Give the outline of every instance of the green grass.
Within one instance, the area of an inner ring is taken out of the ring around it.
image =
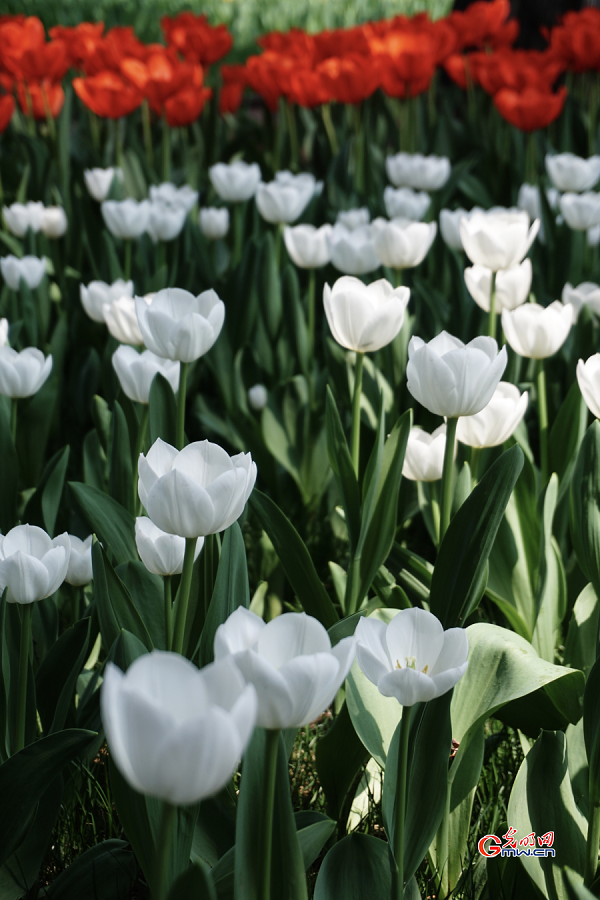
[[[385,18],[400,14],[412,15],[417,12],[428,10],[433,19],[446,14],[452,5],[451,0],[298,0],[283,2],[279,0],[191,0],[94,0],[4,0],[3,13],[24,13],[39,16],[48,28],[54,24],[73,25],[85,20],[103,20],[108,25],[133,25],[141,38],[147,41],[160,39],[159,18],[164,14],[174,14],[185,9],[206,14],[212,23],[225,22],[231,29],[237,43],[248,46],[259,34],[272,30],[286,30],[294,26],[312,31],[352,25],[365,20]]]

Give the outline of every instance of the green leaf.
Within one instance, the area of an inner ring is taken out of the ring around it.
[[[359,773],[369,760],[369,753],[357,735],[351,720],[346,702],[332,724],[332,726],[318,742],[316,748],[316,761],[319,780],[325,793],[328,813],[344,827],[353,797],[350,793],[352,787],[355,783]]]
[[[590,801],[596,805],[600,800],[600,660],[598,660],[591,670],[586,684],[584,696],[583,723],[585,745],[589,768]]]
[[[175,447],[176,441],[176,399],[170,384],[163,375],[157,373],[152,382],[149,397],[149,424],[150,446],[159,438]]]
[[[592,584],[588,584],[581,592],[575,602],[566,638],[564,655],[566,664],[573,668],[582,670],[587,677],[596,660],[596,654],[599,608],[598,600]]]
[[[365,834],[354,833],[341,841],[330,850],[320,868],[315,889],[314,900],[380,900],[391,896],[391,872],[387,843]]]
[[[65,477],[71,449],[67,446],[55,454],[46,465],[39,485],[29,500],[25,509],[24,518],[30,524],[44,528],[50,535],[54,537],[54,530],[63,490]]]
[[[95,845],[78,857],[74,861],[46,890],[45,895],[50,900],[80,900],[84,897],[92,897],[96,900],[128,900],[137,875],[137,868],[134,856],[125,840],[109,839]]]
[[[331,600],[319,578],[307,549],[295,528],[284,514],[270,498],[255,489],[250,496],[250,504],[260,523],[272,542],[287,577],[305,611],[316,618],[327,628],[331,627],[339,618]]]
[[[92,548],[93,576],[94,580],[94,600],[99,619],[104,647],[110,648],[123,629],[130,632],[141,641],[148,650],[153,650],[153,644],[147,629],[127,589],[110,564],[102,547],[98,541],[94,541]]]
[[[77,729],[70,729],[47,736],[29,745],[14,755],[0,766],[0,794],[4,808],[11,814],[0,817],[0,865],[2,865],[21,843],[24,830],[37,803],[50,783],[73,758],[95,738],[95,733]]]
[[[308,810],[294,813],[294,817],[305,870],[309,869],[319,855],[322,849],[335,830],[336,822],[323,814]]]
[[[584,886],[582,876],[571,869],[566,865],[562,873],[564,886],[568,900],[595,900],[595,895]]]
[[[339,414],[331,389],[327,385],[326,404],[326,428],[328,457],[341,495],[346,516],[351,556],[357,547],[360,532],[361,516],[360,509],[361,501],[359,488],[346,438],[344,434]]]
[[[551,430],[548,442],[549,460],[550,471],[556,473],[561,483],[560,494],[568,486],[580,446],[586,431],[588,412],[582,397],[577,380],[575,378],[559,410]]]
[[[596,594],[600,597],[600,422],[596,419],[586,432],[580,447],[571,482],[571,509],[570,528],[573,545],[579,565],[587,578],[594,586]]]
[[[209,868],[203,862],[199,861],[192,865],[175,880],[169,891],[167,900],[189,900],[193,898],[197,900],[217,900],[217,894],[215,890]]]
[[[134,533],[135,525],[133,517],[115,500],[94,487],[78,482],[69,482],[69,486],[73,494],[76,506],[88,525],[118,564],[125,562],[131,559],[138,559]]]
[[[554,473],[550,479],[544,496],[538,582],[536,594],[536,619],[532,642],[539,655],[551,662],[555,659],[555,649],[562,621],[566,613],[567,597],[566,580],[560,552],[552,536],[552,527],[558,492],[558,477]]]
[[[213,648],[216,631],[239,606],[250,607],[250,595],[245,547],[241,529],[238,523],[234,522],[225,532],[212,596],[199,643],[200,659],[201,668],[214,660]]]
[[[121,405],[115,400],[111,423],[110,458],[109,487],[111,495],[116,501],[130,513],[132,513],[132,495],[133,475],[129,431],[126,418]]]
[[[17,524],[17,505],[19,478],[19,463],[14,442],[11,434],[9,404],[2,402],[0,406],[0,458],[2,462],[0,469],[0,531],[5,534]]]
[[[261,857],[260,842],[260,828],[265,812],[264,807],[266,794],[265,775],[266,731],[257,727],[245,754],[237,807],[234,880],[235,886],[235,900],[257,900]],[[271,895],[279,900],[307,900],[307,891],[303,858],[298,839],[291,801],[287,758],[280,734],[276,767],[272,838]]]
[[[149,572],[141,562],[135,561],[129,561],[117,567],[116,573],[129,593],[134,604],[148,631],[154,648],[161,650],[166,649],[166,631],[164,597],[164,583],[162,578]]]
[[[286,326],[290,341],[295,347],[300,369],[307,379],[310,378],[313,364],[307,325],[301,301],[297,272],[295,267],[288,263],[285,267],[282,279],[282,308]]]
[[[112,415],[107,401],[103,398],[96,394],[93,398],[92,405],[92,416],[102,448],[107,453],[109,447],[110,439]]]
[[[91,620],[87,618],[79,621],[65,631],[51,648],[40,665],[35,677],[37,707],[44,732],[56,732],[64,728],[70,706],[73,700],[77,679],[87,658]]]
[[[260,282],[259,295],[263,319],[271,342],[275,341],[281,324],[282,312],[281,283],[278,268],[276,263],[273,237],[270,231],[265,234],[260,248],[258,265]]]
[[[482,581],[486,564],[507,504],[523,464],[523,452],[516,446],[504,452],[484,476],[453,518],[441,544],[432,579],[430,595],[430,608],[446,628],[462,624],[479,603],[485,586]]]

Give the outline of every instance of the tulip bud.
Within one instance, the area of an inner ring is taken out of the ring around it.
[[[512,311],[505,309],[502,313],[502,325],[507,342],[518,355],[528,358],[544,359],[554,355],[564,343],[571,329],[574,313],[572,304],[564,305],[557,300],[545,308],[535,303],[526,303]]]
[[[384,202],[389,219],[395,219],[399,218],[415,221],[421,221],[427,212],[430,205],[431,199],[428,193],[415,191],[411,188],[401,188],[395,189],[391,186],[387,186],[384,191]]]
[[[46,271],[46,263],[45,258],[40,258],[33,256],[25,256],[20,259],[12,255],[0,259],[0,270],[5,281],[8,287],[15,291],[19,290],[20,282],[22,278],[31,290],[38,287]]]
[[[461,208],[454,210],[442,209],[439,216],[440,232],[443,240],[450,248],[459,251],[464,250],[460,230],[460,223],[463,218],[469,219],[473,215],[478,212],[484,212],[480,207],[474,207],[471,211],[467,211]]]
[[[3,216],[7,227],[16,237],[24,237],[29,228],[36,234],[40,229],[42,218],[44,211],[44,205],[40,202],[29,202],[25,204],[15,203],[8,207],[3,207]]]
[[[537,218],[529,227],[529,216],[526,212],[518,210],[490,210],[473,214],[470,218],[462,218],[459,226],[463,246],[467,255],[475,265],[485,266],[493,271],[510,268],[520,263],[527,253],[538,232],[540,223]]]
[[[134,298],[127,296],[121,296],[103,306],[104,319],[110,334],[121,343],[139,346],[144,343],[138,322],[136,301],[140,300],[147,304],[152,301],[146,298]]]
[[[335,268],[347,275],[360,275],[369,273],[379,268],[380,262],[375,249],[375,237],[377,230],[371,225],[363,226],[352,231],[337,223],[327,237],[331,261]]]
[[[362,208],[352,209],[338,212],[336,219],[336,224],[340,224],[349,231],[353,231],[369,224],[370,220],[370,212],[368,208],[364,207]]]
[[[182,573],[185,549],[185,538],[162,531],[148,517],[137,517],[135,525],[135,536],[136,544],[140,558],[150,573],[162,576],[168,576]],[[204,538],[197,538],[194,560],[197,558],[204,544]]]
[[[111,233],[115,236],[125,240],[138,238],[148,227],[150,211],[150,203],[146,200],[139,202],[129,198],[123,201],[104,201],[101,206],[102,215],[106,225]]]
[[[266,184],[262,183],[258,185],[255,196],[256,204],[260,215],[268,222],[274,224],[290,224],[300,217],[313,197],[315,189],[315,180],[313,176],[308,174],[293,176],[286,172],[278,172],[274,181]]]
[[[178,188],[173,184],[168,181],[157,186],[150,186],[149,191],[151,203],[170,206],[184,209],[186,214],[191,211],[198,199],[198,192],[188,185],[184,185]]]
[[[545,159],[546,169],[552,181],[557,189],[562,192],[574,192],[579,193],[591,190],[596,184],[600,177],[600,156],[593,156],[587,159],[582,158],[570,153],[562,153],[553,155],[546,155]]]
[[[52,368],[52,356],[44,357],[43,353],[36,348],[31,347],[19,352],[7,346],[1,346],[0,351],[0,394],[14,399],[28,397],[36,393],[48,378]]]
[[[593,192],[587,192],[582,194],[566,193],[562,195],[559,202],[561,212],[568,226],[573,230],[588,230],[593,227],[600,225],[600,194]]]
[[[8,340],[9,330],[9,324],[7,318],[2,318],[0,321],[0,348],[6,345]]]
[[[77,537],[69,534],[68,537],[70,548],[70,552],[67,573],[65,579],[67,583],[76,586],[81,586],[90,582],[93,578],[92,557],[92,547],[93,535],[90,535],[83,541]]]
[[[256,384],[248,390],[248,401],[252,409],[256,411],[261,411],[266,406],[268,399],[268,393],[266,387],[261,384]]]
[[[386,170],[389,179],[395,187],[408,187],[423,191],[433,191],[441,189],[450,177],[451,165],[448,158],[435,156],[424,156],[420,154],[399,153],[394,156],[387,156],[386,161]]]
[[[157,356],[148,349],[140,354],[131,346],[121,345],[113,354],[112,363],[123,391],[127,397],[137,403],[148,404],[151,386],[156,374],[162,374],[167,380],[175,394],[179,388],[180,364]]]
[[[287,251],[294,264],[300,268],[313,269],[325,266],[330,260],[330,252],[328,240],[332,231],[332,225],[324,225],[319,228],[309,225],[299,225],[292,227],[288,226],[284,227],[284,240]]]
[[[521,264],[497,272],[495,288],[496,292],[496,313],[500,314],[503,309],[513,309],[525,302],[529,296],[532,279],[532,263],[527,257]],[[465,269],[464,275],[467,289],[475,301],[484,311],[489,312],[491,300],[492,270],[482,266],[474,266]]]
[[[396,219],[387,223],[377,234],[374,242],[375,250],[382,264],[397,269],[413,268],[421,263],[429,251],[437,233],[437,224],[417,222],[406,219]]]
[[[64,235],[67,229],[67,219],[64,208],[56,206],[44,208],[42,215],[40,229],[45,236],[49,238],[55,239]]]
[[[410,296],[410,290],[405,287],[393,288],[391,284],[383,278],[368,286],[358,279],[351,276],[345,276],[338,279],[331,288],[327,283],[324,288],[324,306],[328,323],[334,338],[342,347],[359,352],[375,352],[390,343],[401,329]]]
[[[6,536],[0,538],[0,593],[7,589],[6,602],[25,604],[39,601],[53,594],[63,582],[67,573],[70,553],[69,536],[65,533],[52,540],[44,530],[36,526],[27,524],[17,526],[8,532]]]
[[[582,307],[586,306],[597,315],[600,316],[600,286],[594,283],[588,282],[584,282],[575,287],[569,283],[565,284],[562,294],[562,300],[563,304],[571,304],[573,308],[573,316],[574,322],[576,322]]]
[[[585,363],[581,358],[578,362],[576,372],[578,383],[584,400],[588,408],[596,418],[600,418],[600,354],[593,354]]]
[[[89,317],[94,321],[104,323],[104,306],[109,305],[121,296],[133,297],[133,282],[119,279],[109,285],[100,281],[92,281],[86,286],[80,284],[80,297],[83,308]]]
[[[403,476],[409,480],[423,482],[433,482],[441,479],[446,442],[446,425],[442,424],[431,435],[417,426],[411,428],[407,443],[402,472]]]
[[[229,229],[229,212],[227,208],[205,207],[200,210],[199,215],[199,225],[203,236],[210,240],[216,240],[224,238],[227,234]]]
[[[99,168],[88,169],[84,170],[84,180],[89,193],[96,201],[101,202],[105,200],[110,190],[114,178],[116,177],[119,181],[123,181],[123,174],[120,168],[110,168],[105,169]]]
[[[237,161],[231,164],[217,163],[209,168],[209,177],[214,188],[221,199],[228,202],[243,202],[254,196],[261,179],[260,168],[257,163],[248,164],[242,161]]]
[[[192,362],[207,353],[216,341],[223,325],[225,314],[225,306],[213,289],[206,291],[197,296],[181,289],[173,288],[160,291],[153,296],[149,304],[142,298],[136,297],[136,307],[138,322],[143,341],[150,350],[163,358],[185,362]]]
[[[462,443],[475,448],[483,448],[499,446],[510,438],[523,418],[528,404],[528,392],[521,394],[516,386],[510,383],[500,382],[497,387],[489,403],[477,414],[459,418],[457,429],[457,437]]]
[[[170,241],[176,238],[182,230],[186,219],[187,211],[183,205],[175,206],[169,205],[163,202],[153,200],[149,205],[148,223],[146,229],[152,240],[155,244],[159,241]]]

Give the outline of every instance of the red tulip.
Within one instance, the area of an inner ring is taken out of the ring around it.
[[[222,114],[228,113],[231,114],[236,113],[241,104],[244,91],[247,85],[247,74],[246,67],[241,65],[224,66],[221,67],[220,72],[223,84],[222,85],[219,98],[219,109]]]
[[[141,105],[143,98],[143,92],[135,85],[127,81],[120,75],[111,71],[104,71],[86,78],[74,78],[73,83],[74,90],[85,105],[100,117],[115,119],[127,115]]]
[[[372,60],[356,54],[349,54],[342,57],[332,57],[323,61],[318,65],[316,70],[321,76],[324,84],[332,98],[342,103],[357,104],[373,94],[378,86],[379,78],[377,70]]]
[[[64,93],[62,85],[46,80],[36,83],[32,82],[28,83],[19,82],[17,88],[17,95],[21,109],[27,115],[32,115],[35,120],[46,120],[48,115],[55,119],[59,114],[64,103]]]
[[[211,65],[227,55],[233,44],[232,37],[225,25],[211,26],[204,15],[197,16],[190,12],[184,12],[175,17],[164,16],[161,20],[161,27],[166,41],[169,46],[175,48],[187,61],[207,66]]]
[[[104,27],[104,22],[94,23],[84,22],[74,27],[67,27],[58,25],[50,28],[49,32],[51,39],[63,41],[67,46],[67,50],[71,67],[83,68],[84,61],[91,55],[102,38]]]
[[[14,75],[20,75],[20,64],[24,55],[31,51],[40,53],[46,42],[44,28],[40,20],[36,17],[4,17],[0,24],[0,66],[4,71]]]
[[[0,133],[7,129],[15,109],[15,101],[11,94],[5,94],[0,96]]]
[[[566,88],[562,87],[556,94],[533,87],[528,87],[520,92],[506,88],[499,91],[493,98],[495,105],[502,117],[522,131],[530,132],[547,126],[558,118],[563,109],[567,93]]]
[[[212,96],[212,90],[208,88],[189,87],[180,91],[166,99],[164,103],[164,111],[168,125],[172,127],[182,127],[190,124],[198,119],[206,103]]]
[[[291,102],[303,107],[310,108],[316,107],[328,102],[331,98],[328,90],[324,83],[320,74],[310,69],[299,69],[291,73],[289,80],[289,86],[287,92],[287,99]]]

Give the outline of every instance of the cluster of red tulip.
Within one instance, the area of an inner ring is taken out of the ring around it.
[[[428,90],[440,66],[463,90],[477,85],[491,95],[502,117],[525,132],[546,126],[558,117],[565,103],[566,89],[555,87],[562,72],[600,70],[600,10],[590,9],[566,15],[558,26],[547,33],[548,47],[544,52],[512,49],[519,32],[519,23],[510,17],[510,0],[474,3],[464,12],[455,12],[433,23],[426,14],[365,24],[357,27],[311,35],[297,28],[285,33],[273,32],[258,40],[263,53],[249,57],[244,65],[221,66],[220,112],[233,113],[239,108],[246,88],[258,93],[272,111],[281,99],[308,108],[333,102],[358,105],[378,89],[393,98],[414,97]],[[198,118],[211,91],[204,84],[205,69],[226,56],[233,43],[226,26],[211,27],[204,17],[184,13],[160,20],[166,44],[143,44],[129,27],[116,27],[105,33],[103,23],[83,23],[75,28],[53,27],[47,40],[40,20],[23,16],[0,17],[0,131],[8,125],[14,109],[14,94],[24,112],[39,120],[58,115],[65,100],[61,81],[70,69],[80,73],[73,81],[74,90],[86,106],[102,118],[121,118],[147,102],[152,111],[173,126],[187,125]]]

